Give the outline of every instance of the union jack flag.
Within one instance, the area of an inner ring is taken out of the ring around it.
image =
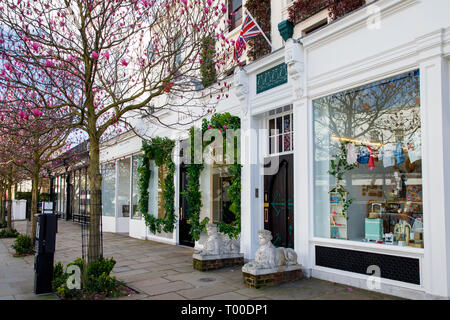
[[[242,24],[241,31],[238,38],[235,43],[234,54],[235,59],[238,60],[246,48],[246,43],[249,39],[258,35],[262,33],[262,32],[258,25],[250,16],[251,15],[247,15],[245,18],[244,22]]]

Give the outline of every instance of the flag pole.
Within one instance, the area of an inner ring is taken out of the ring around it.
[[[253,17],[247,9],[245,9],[245,11],[255,23],[257,27],[258,27],[261,32],[261,33],[264,37],[271,48],[272,50],[273,48],[271,42],[269,40],[262,29],[258,24],[256,20],[256,19],[253,18]]]

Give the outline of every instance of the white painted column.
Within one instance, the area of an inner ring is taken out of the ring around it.
[[[118,203],[118,198],[119,178],[119,160],[115,160],[115,203],[115,207],[114,226],[114,232],[117,232],[118,228],[118,212],[119,208]]]
[[[241,251],[247,259],[253,259],[256,251],[259,247],[258,238],[258,231],[264,229],[263,218],[263,213],[262,200],[263,202],[262,173],[261,166],[259,163],[258,133],[259,121],[250,116],[241,118],[241,159],[242,163],[241,186]],[[256,189],[258,189],[258,197],[256,197]]]
[[[262,201],[263,191],[261,187],[261,176],[260,167],[258,159],[259,154],[257,130],[260,126],[260,121],[251,116],[249,109],[249,93],[250,95],[248,76],[244,69],[236,68],[233,81],[234,83],[235,93],[241,104],[241,162],[242,166],[241,177],[241,251],[246,259],[253,259],[255,251],[259,248],[257,232],[263,228],[262,209]],[[258,189],[258,198],[256,198],[256,189]]]
[[[427,293],[446,297],[450,297],[450,152],[450,130],[449,79],[449,60],[444,58],[441,52],[441,47],[434,47],[432,51],[427,44],[437,38],[429,37],[426,41],[428,50],[421,52],[420,73],[421,116],[422,120],[422,163],[424,214],[424,259],[422,267],[423,283]],[[440,32],[435,36],[440,36]]]
[[[287,39],[285,46],[285,61],[288,66],[289,81],[292,85],[294,130],[294,214],[294,248],[297,253],[299,262],[302,266],[307,276],[309,276],[312,263],[309,259],[310,255],[310,248],[309,244],[310,232],[309,224],[311,215],[309,202],[312,191],[309,187],[310,176],[311,172],[309,164],[310,147],[309,138],[309,134],[310,122],[308,108],[308,101],[305,95],[304,56],[304,50],[301,44],[291,39]]]
[[[173,153],[172,159],[175,163],[174,186],[175,186],[174,191],[174,206],[176,221],[175,229],[173,233],[173,241],[177,244],[179,244],[179,221],[180,205],[179,201],[180,195],[179,196],[180,190],[180,166],[181,162],[179,154],[180,154],[180,147],[181,141],[175,139],[174,155]]]

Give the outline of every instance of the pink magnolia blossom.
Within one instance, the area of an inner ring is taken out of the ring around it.
[[[128,64],[128,62],[123,58],[121,59],[121,63],[123,66],[127,66]]]
[[[91,55],[92,58],[96,60],[99,58],[99,54],[97,52],[93,51]]]

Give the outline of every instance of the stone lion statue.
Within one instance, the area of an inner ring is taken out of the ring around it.
[[[297,255],[293,249],[289,248],[275,248],[271,241],[272,239],[272,235],[270,231],[266,230],[260,230],[258,233],[260,247],[255,254],[255,260],[248,263],[244,265],[244,269],[272,269],[281,266],[293,265],[297,265]]]
[[[238,254],[240,250],[240,239],[230,239],[228,235],[222,234],[218,232],[218,227],[214,224],[206,224],[207,233],[208,237],[205,242],[202,250],[196,253],[200,255],[213,255],[234,254]]]

